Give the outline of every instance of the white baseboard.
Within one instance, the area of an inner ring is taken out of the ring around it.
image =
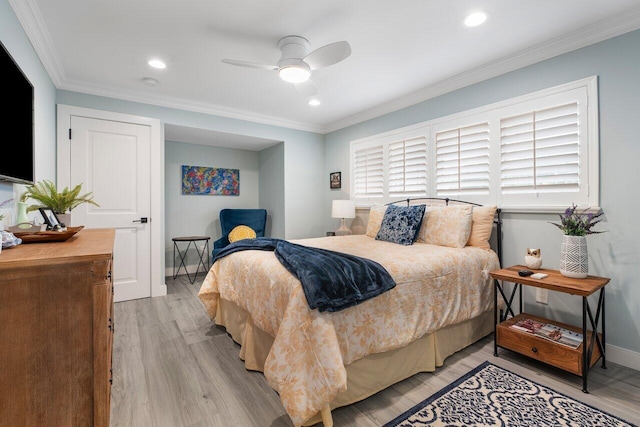
[[[640,353],[619,347],[607,344],[606,347],[606,355],[607,361],[621,365],[635,370],[640,371]]]

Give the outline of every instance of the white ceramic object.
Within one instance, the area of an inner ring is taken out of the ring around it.
[[[530,269],[537,269],[541,268],[543,260],[539,257],[529,256],[531,255],[526,255],[524,259],[525,265]]]
[[[572,236],[564,235],[561,248],[560,263],[560,273],[564,276],[572,278],[586,278],[588,275],[588,256],[586,236]]]

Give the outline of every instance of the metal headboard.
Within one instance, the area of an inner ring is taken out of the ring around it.
[[[444,202],[444,206],[448,206],[450,202],[475,206],[484,206],[477,203],[461,200],[447,198],[431,197],[421,197],[419,198],[409,198],[387,203],[384,205],[388,205],[402,203],[406,203],[409,207],[412,202],[423,201],[435,201]],[[494,220],[494,224],[496,224],[497,250],[500,266],[502,266],[502,230],[501,209],[497,208]]]

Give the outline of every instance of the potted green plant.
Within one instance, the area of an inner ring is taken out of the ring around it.
[[[67,186],[59,193],[56,186],[52,181],[44,180],[27,187],[25,191],[20,198],[20,203],[26,203],[27,200],[31,199],[39,203],[26,208],[27,213],[42,208],[50,208],[59,218],[65,224],[70,223],[68,218],[66,222],[63,220],[70,211],[81,204],[86,203],[99,206],[93,199],[92,192],[81,194],[82,184],[78,184],[71,191]]]

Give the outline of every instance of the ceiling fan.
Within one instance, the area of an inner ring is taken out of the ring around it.
[[[280,58],[276,65],[270,65],[231,59],[223,59],[222,62],[233,65],[268,70],[277,71],[279,76],[284,80],[295,84],[298,92],[305,96],[314,96],[317,91],[314,83],[309,79],[312,71],[335,64],[347,58],[351,53],[351,48],[348,42],[342,41],[329,44],[309,52],[310,44],[308,40],[300,36],[290,35],[279,40],[278,45],[282,53]]]

